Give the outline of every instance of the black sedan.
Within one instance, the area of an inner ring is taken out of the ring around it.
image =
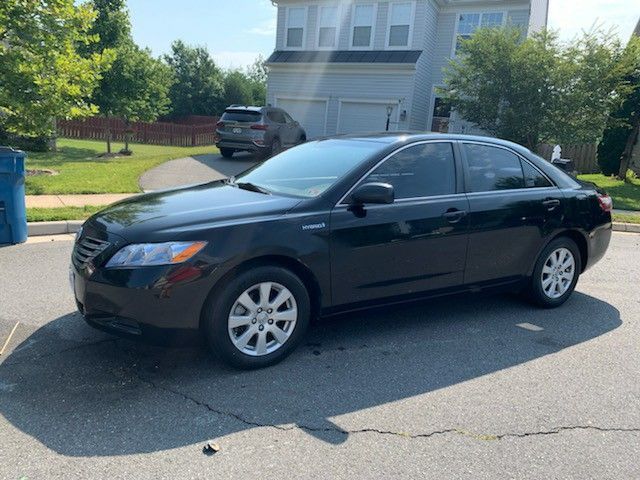
[[[571,296],[580,274],[603,257],[611,239],[611,198],[591,185],[577,181],[519,145],[490,138],[452,135],[394,133],[321,139],[292,148],[234,178],[193,187],[149,194],[115,204],[90,218],[76,238],[70,274],[78,307],[90,325],[116,334],[173,341],[187,334],[205,337],[213,352],[232,365],[245,368],[264,367],[285,358],[301,341],[311,319],[326,314],[439,295],[503,288],[523,291],[541,307],[558,307]]]

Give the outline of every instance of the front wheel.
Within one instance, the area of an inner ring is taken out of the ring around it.
[[[566,302],[573,292],[576,286],[581,270],[581,259],[579,250],[575,242],[569,238],[561,237],[551,242],[543,251],[537,261],[531,280],[529,291],[531,299],[537,304],[546,308],[555,308]]]
[[[295,274],[283,268],[274,266],[262,266],[241,273],[227,284],[218,294],[212,296],[205,306],[203,324],[211,350],[226,363],[234,367],[246,369],[260,368],[272,365],[284,359],[299,345],[309,324],[310,318],[310,299],[305,285]]]

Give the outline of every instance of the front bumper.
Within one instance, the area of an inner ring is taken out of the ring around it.
[[[71,268],[74,296],[79,310],[90,325],[101,330],[121,336],[149,340],[155,343],[170,344],[187,342],[198,336],[201,312],[211,287],[207,277],[210,272],[200,266],[192,264],[184,264],[172,266],[146,267],[135,269],[79,269],[72,264]]]

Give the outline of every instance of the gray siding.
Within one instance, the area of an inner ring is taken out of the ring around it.
[[[376,26],[374,34],[374,40],[373,45],[374,49],[378,49],[381,50],[386,48],[386,34],[389,11],[389,2],[382,2],[378,4],[377,11],[377,17]]]
[[[277,18],[276,41],[276,50],[284,49],[285,44],[285,25],[286,9],[280,5],[277,10]]]
[[[424,50],[416,66],[416,72],[413,97],[413,104],[410,111],[409,128],[413,130],[429,130],[428,120],[430,111],[432,86],[432,73],[437,45],[438,7],[432,0],[427,0],[426,2],[418,6],[416,10],[416,26],[414,32],[414,47]]]
[[[306,40],[305,50],[315,50],[317,47],[317,31],[318,11],[318,7],[315,5],[310,5],[307,10]]]
[[[457,13],[441,13],[438,18],[435,49],[434,50],[434,58],[432,72],[432,85],[437,86],[442,84],[443,75],[442,70],[448,63],[451,58],[454,45],[454,36]]]
[[[513,10],[508,12],[507,17],[507,24],[513,26],[520,28],[526,33],[528,29],[529,19],[529,10]]]
[[[353,73],[341,71],[334,72],[326,71],[321,74],[317,72],[301,69],[277,68],[271,70],[268,80],[268,103],[275,105],[277,97],[323,98],[329,98],[327,124],[327,134],[332,135],[336,133],[337,127],[338,107],[340,99],[386,100],[403,101],[399,110],[407,110],[409,119],[413,99],[412,95],[415,82],[414,72],[410,71],[403,73],[382,73],[378,72],[366,73],[360,70]],[[399,129],[408,129],[408,122],[400,122]]]

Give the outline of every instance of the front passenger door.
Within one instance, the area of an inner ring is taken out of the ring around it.
[[[468,202],[456,173],[462,169],[454,160],[453,145],[449,142],[429,142],[409,146],[392,155],[358,183],[383,182],[393,185],[395,194],[395,203],[382,205],[365,205],[361,210],[351,208],[346,200],[335,207],[331,215],[331,266],[333,303],[337,305],[446,288],[463,283],[467,242],[467,220]]]

